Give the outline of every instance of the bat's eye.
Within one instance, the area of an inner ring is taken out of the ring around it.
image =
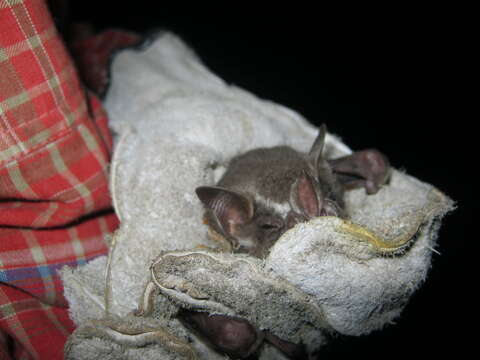
[[[262,223],[264,224],[260,224],[260,228],[264,230],[269,230],[276,229],[279,227],[277,226],[272,224],[266,223]]]
[[[257,225],[258,223],[259,228],[266,231],[274,230],[278,230],[284,227],[284,223],[282,219],[282,218],[275,216],[261,216],[258,220]]]

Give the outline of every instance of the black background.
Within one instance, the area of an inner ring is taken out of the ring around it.
[[[363,9],[362,13],[347,7],[338,10],[316,9],[298,11],[273,5],[270,12],[258,13],[258,9],[238,4],[217,12],[200,13],[185,7],[182,12],[174,12],[155,2],[128,2],[102,9],[94,6],[94,2],[73,2],[70,8],[71,21],[86,21],[94,24],[98,30],[114,27],[140,32],[161,28],[175,31],[189,44],[212,71],[228,82],[244,88],[263,98],[269,99],[292,108],[317,125],[325,122],[332,133],[339,134],[352,149],[376,147],[386,154],[394,167],[404,169],[410,174],[439,188],[457,202],[459,208],[445,218],[440,233],[438,250],[441,255],[433,254],[433,265],[426,282],[415,294],[395,325],[362,337],[339,337],[321,352],[321,359],[366,358],[370,359],[413,358],[421,354],[432,358],[452,352],[457,356],[465,353],[472,344],[468,339],[477,311],[470,307],[478,297],[474,292],[478,286],[475,265],[468,262],[466,255],[473,252],[473,246],[477,239],[469,236],[469,229],[473,227],[475,162],[470,154],[474,151],[474,128],[468,124],[479,115],[464,115],[463,110],[472,99],[464,91],[463,81],[469,82],[470,74],[465,69],[468,56],[461,41],[463,34],[448,8],[438,14],[435,9]]]

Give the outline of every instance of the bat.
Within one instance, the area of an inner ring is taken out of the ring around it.
[[[308,153],[301,153],[288,146],[254,149],[232,159],[224,175],[215,186],[201,186],[196,189],[196,193],[205,208],[205,219],[212,232],[228,241],[234,252],[245,253],[261,258],[265,258],[274,244],[283,233],[297,224],[319,216],[335,216],[348,219],[345,209],[344,192],[353,188],[364,187],[368,194],[374,194],[387,182],[390,172],[389,160],[377,149],[368,149],[335,159],[326,159],[323,155],[327,130],[325,125],[321,125],[318,135]]]
[[[288,146],[255,149],[233,158],[223,176],[215,186],[201,186],[196,189],[196,193],[205,208],[205,219],[215,236],[220,236],[230,244],[233,251],[263,258],[267,256],[270,249],[283,233],[297,224],[319,216],[333,216],[348,218],[345,208],[344,193],[350,189],[363,187],[368,194],[374,194],[389,180],[390,168],[388,159],[376,149],[368,149],[335,159],[327,159],[322,155],[325,146],[326,126],[321,125],[318,135],[308,153],[301,153]],[[302,345],[285,341],[266,330],[260,331],[244,320],[222,315],[210,315],[206,313],[191,311],[185,311],[182,316],[186,323],[221,352],[233,358],[246,358],[255,353],[263,341],[267,341],[292,359],[305,359],[306,355]]]

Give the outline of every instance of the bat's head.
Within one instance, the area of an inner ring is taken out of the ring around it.
[[[262,258],[267,255],[271,247],[283,233],[297,224],[319,216],[336,216],[345,217],[343,198],[343,187],[338,183],[330,165],[322,155],[325,142],[326,129],[323,125],[308,154],[302,154],[288,147],[281,147],[253,150],[234,159],[217,186],[203,186],[195,189],[206,210],[206,220],[213,231],[229,241],[235,251],[248,253]]]

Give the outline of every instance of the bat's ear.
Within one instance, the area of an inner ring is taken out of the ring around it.
[[[291,188],[290,199],[290,204],[294,212],[302,215],[308,219],[319,216],[322,208],[322,199],[320,191],[317,191],[318,187],[315,184],[314,180],[304,171],[301,176],[294,182]]]
[[[388,179],[391,171],[388,159],[381,153],[377,150],[373,149],[368,149],[356,152],[350,155],[328,161],[337,178],[343,185],[347,189],[365,187],[367,194],[375,194]]]
[[[234,191],[218,187],[201,186],[196,189],[196,194],[203,204],[205,208],[211,210],[218,224],[210,224],[212,225],[225,236],[230,237],[235,235],[235,230],[238,225],[244,225],[252,219],[254,211],[253,203],[250,199]]]
[[[320,162],[322,158],[322,155],[325,144],[325,139],[327,132],[326,124],[322,124],[319,129],[319,133],[312,146],[309,152],[308,157],[308,163],[315,176],[317,175],[318,167],[320,166]]]

